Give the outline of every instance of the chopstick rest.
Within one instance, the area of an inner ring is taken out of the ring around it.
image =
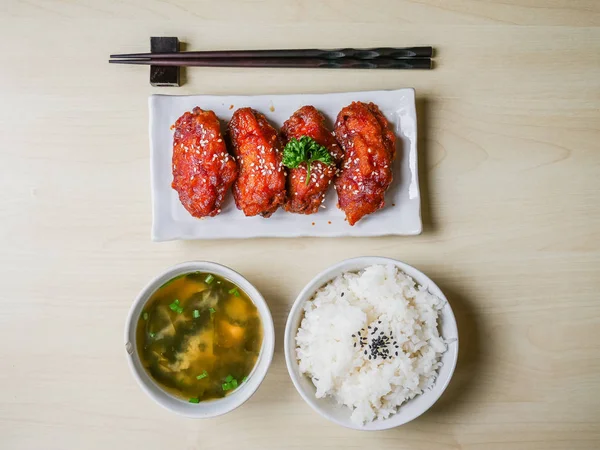
[[[165,86],[176,87],[180,87],[180,67],[172,66],[168,66],[150,65],[150,84],[155,87],[160,87]],[[179,41],[177,37],[151,37],[150,40],[151,53],[177,53],[179,50]]]

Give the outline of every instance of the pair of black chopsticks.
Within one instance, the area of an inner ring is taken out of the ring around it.
[[[293,50],[249,50],[217,51],[197,51],[166,53],[148,53],[118,54],[110,55],[109,63],[166,66],[190,67],[194,66],[207,67],[269,67],[292,68],[346,68],[369,69],[432,69],[433,47],[392,48],[386,47],[383,48],[359,49],[348,48],[333,50],[305,49]]]

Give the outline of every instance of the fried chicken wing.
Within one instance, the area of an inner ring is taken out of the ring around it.
[[[286,174],[282,164],[282,156],[281,145],[276,130],[269,124],[264,115],[250,108],[242,108],[235,111],[229,124],[229,133],[234,154],[239,164],[239,176],[233,187],[234,198],[237,206],[247,216],[261,215],[268,218],[285,202],[286,194],[285,188]]]
[[[378,210],[384,206],[384,195],[392,181],[392,162],[395,156],[395,135],[388,127],[388,123],[376,104],[370,103],[354,102],[348,106],[342,109],[338,115],[335,126],[335,135],[344,151],[344,155],[341,174],[336,181],[335,185],[338,195],[338,205],[345,213],[349,224],[353,225],[364,216]]]
[[[307,171],[307,166],[305,162],[298,167],[289,170],[287,181],[287,200],[284,206],[285,210],[289,212],[304,214],[312,214],[317,212],[325,196],[327,190],[337,174],[337,166],[344,155],[332,134],[325,126],[325,118],[314,106],[303,106],[294,113],[284,124],[281,131],[284,147],[292,138],[299,139],[303,136],[308,136],[328,150],[332,157],[334,164],[327,165],[320,161],[316,161],[311,164],[308,184],[306,183]]]
[[[232,157],[228,152],[220,130],[219,120],[213,111],[205,111],[196,106],[191,113],[187,112],[180,117],[173,126],[174,132],[172,167],[173,177],[172,188],[178,192],[181,203],[192,216],[200,218],[208,216],[215,216],[220,212],[226,193],[237,177],[238,173],[237,165]]]

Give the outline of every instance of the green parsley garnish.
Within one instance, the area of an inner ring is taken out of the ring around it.
[[[143,316],[142,314],[143,320],[148,320],[148,318],[149,316],[147,312],[143,312]]]
[[[224,391],[231,390],[232,388],[230,383],[223,383],[222,386],[222,390]]]
[[[196,377],[198,381],[199,380],[200,380],[204,378],[208,377],[208,374],[206,370],[201,374]]]
[[[232,375],[228,375],[225,379],[226,382],[229,383],[233,380],[234,380],[233,376]]]
[[[154,338],[155,337],[155,333],[154,332],[150,332],[149,334],[151,338]]]
[[[205,282],[208,284],[210,284],[214,281],[215,277],[211,274],[210,274],[205,278]]]
[[[234,288],[228,291],[229,294],[232,294],[238,297],[240,296],[239,290],[236,288]]]
[[[173,311],[178,312],[176,313],[180,314],[183,312],[183,308],[184,307],[180,306],[180,303],[178,299],[175,299],[174,302],[169,305],[169,308]]]
[[[248,377],[246,375],[244,378],[243,376],[242,383],[243,383],[247,381]]]
[[[233,379],[230,383],[232,389],[234,389],[238,387],[238,383],[237,380]]]
[[[210,309],[209,307],[209,311],[212,318],[212,315],[216,312],[215,308],[211,307]]]
[[[193,312],[193,316],[194,318],[198,318],[200,317],[200,313],[199,310],[194,310]]]
[[[199,398],[195,397],[191,398],[189,400],[190,403],[194,403],[196,404],[200,402]]]
[[[306,185],[309,185],[311,164],[318,161],[330,166],[333,162],[331,155],[327,149],[308,136],[302,136],[299,140],[294,138],[290,139],[283,151],[283,165],[289,168],[298,168],[302,163],[306,163],[307,170],[306,179]]]

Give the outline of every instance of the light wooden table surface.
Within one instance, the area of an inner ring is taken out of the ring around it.
[[[0,448],[21,449],[355,449],[599,449],[600,440],[600,2],[592,0],[315,1],[71,0],[8,0],[0,3],[0,241]],[[422,236],[360,239],[272,239],[151,243],[147,96],[152,93],[256,94],[388,89],[414,87],[417,91],[425,230]],[[461,345],[457,372],[445,396],[426,415],[399,429],[378,433],[349,431],[322,419],[300,399],[287,375],[282,348],[283,325],[294,296],[315,273],[342,259],[361,255],[385,255],[403,260],[427,272],[447,294],[458,317]],[[273,312],[278,340],[274,360],[264,384],[246,405],[225,417],[204,421],[181,419],[155,405],[135,384],[124,358],[123,327],[132,299],[150,278],[169,265],[191,259],[210,259],[241,271],[263,292]],[[178,89],[151,89],[146,68],[107,65],[109,52],[147,51],[150,35],[177,35],[193,49],[433,45],[439,52],[434,71],[331,71],[190,69],[185,86]]]

